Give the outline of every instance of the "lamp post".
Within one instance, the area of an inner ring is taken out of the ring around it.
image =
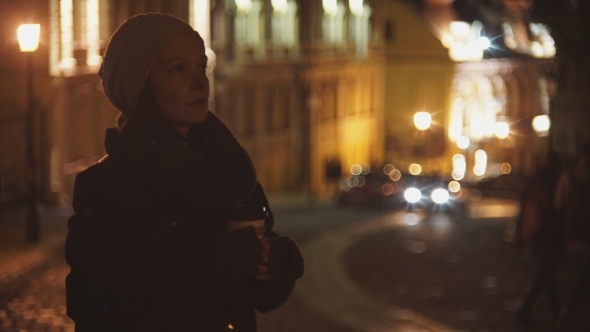
[[[18,40],[21,52],[26,53],[27,61],[27,110],[25,123],[26,127],[25,131],[27,146],[27,174],[28,200],[26,223],[26,237],[29,242],[37,242],[39,238],[39,218],[36,206],[37,197],[36,164],[34,149],[34,137],[33,122],[34,102],[33,79],[33,60],[32,55],[38,48],[40,32],[40,24],[21,24],[17,30]]]

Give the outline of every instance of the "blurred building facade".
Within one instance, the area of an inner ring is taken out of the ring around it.
[[[2,21],[0,81],[0,195],[17,196],[25,190],[25,165],[24,114],[26,107],[25,58],[19,53],[15,30],[19,24],[31,21],[41,23],[42,43],[35,55],[36,127],[40,188],[47,200],[67,202],[76,174],[103,156],[104,129],[113,126],[118,113],[104,98],[97,73],[108,38],[125,19],[135,14],[153,11],[170,13],[190,23],[204,36],[213,70],[209,78],[215,88],[210,100],[211,108],[223,119],[249,152],[264,186],[269,192],[306,191],[316,196],[331,192],[324,173],[328,161],[339,160],[346,176],[352,164],[380,165],[387,161],[404,170],[413,162],[422,165],[423,171],[462,179],[510,171],[522,173],[532,172],[537,154],[549,146],[546,130],[533,131],[533,118],[551,113],[555,49],[547,28],[529,19],[527,1],[502,1],[499,7],[484,7],[465,0],[155,0],[57,0],[1,1],[0,5],[8,19]],[[428,112],[433,122],[425,131],[415,128],[413,118],[418,111]]]
[[[500,1],[497,7],[488,7],[468,1],[439,0],[409,1],[391,0],[386,2],[384,22],[385,48],[387,57],[385,107],[386,160],[403,169],[414,162],[420,164],[425,172],[452,176],[456,179],[472,179],[509,172],[529,173],[533,170],[540,154],[549,148],[546,128],[533,129],[533,120],[543,122],[549,118],[554,70],[553,60],[555,48],[548,29],[539,22],[532,22],[528,15],[530,1]],[[426,130],[418,130],[413,125],[413,115],[421,110],[432,115],[432,125]]]
[[[325,192],[324,165],[327,160],[337,158],[344,164],[383,159],[383,60],[377,21],[380,3],[376,1],[256,0],[184,0],[172,1],[56,0],[42,1],[31,0],[24,2],[0,1],[2,8],[13,15],[3,26],[5,60],[0,66],[0,77],[2,108],[0,123],[0,174],[3,195],[16,197],[25,191],[24,157],[25,145],[23,137],[26,85],[25,64],[15,38],[17,25],[30,21],[41,24],[41,46],[35,54],[36,128],[36,153],[41,181],[39,189],[47,201],[67,203],[72,192],[75,175],[104,155],[104,129],[113,126],[118,113],[104,97],[97,74],[108,38],[127,17],[144,12],[166,12],[189,22],[203,34],[210,50],[208,55],[216,68],[210,78],[215,87],[210,106],[228,125],[249,152],[257,169],[259,178],[268,191],[280,192],[305,189],[314,193]]]

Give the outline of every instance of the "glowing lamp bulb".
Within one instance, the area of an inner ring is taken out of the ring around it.
[[[17,34],[20,50],[22,52],[33,52],[37,50],[39,44],[40,34],[40,24],[21,24],[17,30]]]
[[[414,122],[416,129],[421,130],[426,130],[431,127],[432,119],[431,114],[427,112],[422,111],[420,112],[415,113],[414,118]]]

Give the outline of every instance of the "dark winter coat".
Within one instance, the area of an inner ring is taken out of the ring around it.
[[[108,129],[105,143],[108,156],[79,174],[76,179],[73,202],[75,214],[68,222],[69,231],[66,242],[66,259],[72,270],[66,280],[68,314],[76,323],[76,331],[226,331],[229,325],[239,332],[256,331],[255,309],[262,312],[273,310],[286,301],[303,271],[303,261],[294,242],[272,233],[273,219],[271,212],[266,222],[267,236],[271,236],[271,249],[268,267],[269,281],[255,281],[261,261],[262,246],[252,227],[234,232],[226,232],[225,217],[227,210],[241,203],[268,205],[262,189],[257,182],[249,158],[224,125],[210,113],[206,123],[192,127],[186,140],[169,129],[143,123],[130,123],[120,132]]]

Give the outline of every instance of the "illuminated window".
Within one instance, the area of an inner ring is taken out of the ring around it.
[[[84,25],[86,30],[85,32],[87,49],[87,65],[94,66],[99,66],[102,62],[102,58],[100,55],[100,39],[99,0],[86,0],[86,21]]]
[[[272,16],[272,39],[274,44],[284,46],[291,48],[297,45],[297,20],[296,16],[297,12],[297,6],[295,2],[291,0],[272,0],[272,5],[273,9]]]
[[[363,4],[363,0],[349,0],[349,5],[352,15],[349,24],[350,35],[356,46],[357,57],[362,58],[367,58],[370,35],[369,19],[371,15],[372,11],[369,5]]]
[[[76,61],[74,57],[73,36],[74,31],[73,22],[73,0],[60,0],[60,18],[61,46],[60,69],[66,69],[76,67]]]
[[[345,31],[344,26],[346,7],[342,3],[335,0],[324,0],[323,5],[324,13],[322,23],[324,41],[331,44],[340,45],[344,43],[344,35]]]
[[[453,103],[451,109],[449,128],[449,137],[451,141],[457,142],[459,138],[464,136],[473,142],[491,138],[495,135],[498,121],[506,116],[506,107],[507,95],[505,82],[501,77],[497,76],[489,78],[485,76],[475,76],[456,79],[453,88]]]
[[[205,44],[208,48],[210,45],[210,20],[209,13],[210,11],[209,0],[190,0],[189,7],[189,22],[194,29],[198,32],[205,42]],[[240,1],[236,1],[237,4]]]
[[[109,36],[107,16],[108,10],[108,0],[50,0],[50,39],[49,43],[50,49],[50,74],[57,77],[62,74],[71,75],[76,66],[80,65],[74,55],[74,50],[86,50],[86,57],[81,64],[86,64],[90,71],[97,71],[102,61],[101,48],[102,42]]]
[[[237,11],[235,19],[235,31],[236,41],[239,45],[252,48],[260,45],[262,40],[261,36],[262,34],[261,13],[262,5],[261,1],[255,0],[236,0]]]

